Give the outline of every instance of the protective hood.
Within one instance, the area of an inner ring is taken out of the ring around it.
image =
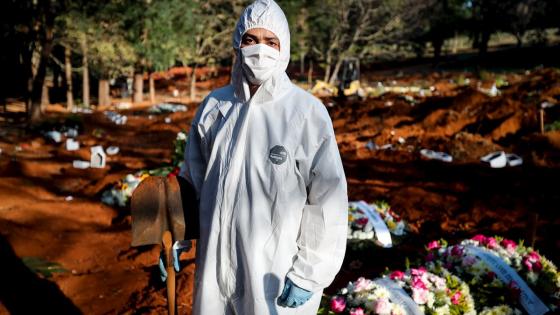
[[[232,74],[232,84],[234,85],[236,95],[240,100],[247,101],[250,99],[249,86],[247,81],[243,74],[242,63],[242,58],[240,48],[242,37],[248,30],[256,28],[264,28],[274,33],[278,38],[280,42],[280,56],[275,69],[274,73],[270,79],[263,83],[257,92],[254,96],[256,102],[259,103],[270,101],[281,95],[283,90],[287,88],[291,82],[285,73],[290,59],[290,36],[288,22],[282,10],[274,0],[257,0],[247,7],[243,12],[236,26],[233,36],[233,47],[236,52],[236,59]]]

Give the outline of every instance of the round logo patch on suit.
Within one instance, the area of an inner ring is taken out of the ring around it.
[[[278,165],[282,164],[286,161],[287,157],[288,154],[286,149],[283,146],[277,145],[270,149],[269,156],[269,158],[271,162]]]

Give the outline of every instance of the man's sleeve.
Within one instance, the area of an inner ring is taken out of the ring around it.
[[[306,133],[304,142],[310,142],[305,155],[309,157],[300,163],[300,171],[306,181],[308,192],[308,201],[304,209],[298,239],[299,250],[293,266],[288,276],[297,286],[310,291],[315,292],[330,285],[341,266],[345,255],[347,234],[348,204],[346,180],[332,125],[325,110],[322,115],[327,115],[322,124],[305,128]],[[320,140],[313,142],[312,138]]]
[[[179,175],[191,183],[195,190],[198,200],[200,196],[200,192],[204,178],[204,176],[206,169],[206,160],[203,155],[203,149],[201,145],[201,139],[205,136],[200,134],[199,126],[198,127],[206,101],[204,101],[200,106],[191,124],[191,127],[187,137],[184,155],[184,162],[181,168]]]
[[[205,102],[203,102],[193,119],[185,147],[184,160],[180,173],[177,179],[180,187],[183,211],[185,220],[185,239],[199,239],[199,212],[200,192],[206,168],[206,161],[202,154],[201,139],[200,132],[198,128],[198,124],[201,117]]]

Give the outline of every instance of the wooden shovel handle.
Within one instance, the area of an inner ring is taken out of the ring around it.
[[[169,315],[175,315],[176,299],[176,295],[175,270],[173,265],[172,240],[172,236],[170,231],[165,231],[163,235],[163,243],[165,254],[165,266],[167,273],[167,282],[166,280],[167,288],[168,312]]]

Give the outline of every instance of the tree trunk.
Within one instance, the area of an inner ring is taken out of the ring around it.
[[[90,93],[89,78],[88,55],[88,49],[87,40],[88,39],[84,38],[81,43],[82,53],[83,53],[82,62],[82,66],[83,70],[82,77],[83,83],[82,88],[82,92],[83,104],[86,108],[90,107]]]
[[[110,82],[106,79],[101,79],[99,80],[98,93],[98,106],[109,106],[111,103],[109,83]]]
[[[41,61],[41,46],[35,42],[34,48],[28,56],[29,58],[29,67],[27,85],[26,107],[26,111],[28,118],[31,116],[31,112],[33,104],[34,96],[34,83],[38,73],[39,73],[39,69]]]
[[[195,100],[196,92],[196,69],[197,65],[195,64],[192,71],[191,77],[190,96],[191,101],[193,101]]]
[[[337,78],[338,73],[342,64],[344,58],[342,57],[340,57],[337,61],[337,62],[329,80],[330,85],[331,84],[334,84]]]
[[[44,109],[50,104],[50,99],[49,92],[50,84],[49,80],[45,78],[43,81],[43,83],[41,93],[41,97],[40,110],[41,114],[44,113]]]
[[[133,102],[135,103],[139,103],[143,101],[143,74],[139,73],[138,73],[134,75],[134,82],[133,86],[134,86],[133,98]]]
[[[479,44],[479,53],[482,57],[483,56],[486,54],[488,48],[488,44],[490,37],[490,32],[484,31],[483,31],[481,35],[480,41]]]
[[[149,75],[149,89],[150,101],[153,105],[156,101],[155,88],[155,84],[153,74],[153,72],[152,71]]]
[[[45,81],[47,69],[47,64],[52,50],[54,34],[53,30],[54,26],[54,16],[50,16],[50,7],[45,8],[47,16],[46,17],[47,22],[45,26],[45,36],[41,43],[41,51],[37,73],[33,81],[31,99],[31,112],[27,112],[31,122],[36,122],[41,118],[42,114],[41,108],[43,99],[43,90],[45,86]]]
[[[437,64],[440,60],[442,49],[444,41],[443,38],[434,38],[432,41],[432,45],[434,49],[434,55],[435,61]]]
[[[326,82],[329,82],[330,77],[331,65],[331,58],[332,57],[328,56],[326,62],[327,62],[325,70],[324,80],[322,81]]]
[[[517,46],[515,47],[520,48],[521,48],[523,44],[523,34],[519,33],[521,32],[517,32],[513,35],[515,35],[517,42]]]
[[[67,111],[71,111],[74,105],[73,94],[72,74],[71,55],[71,51],[69,47],[65,47],[65,75],[66,89]]]

